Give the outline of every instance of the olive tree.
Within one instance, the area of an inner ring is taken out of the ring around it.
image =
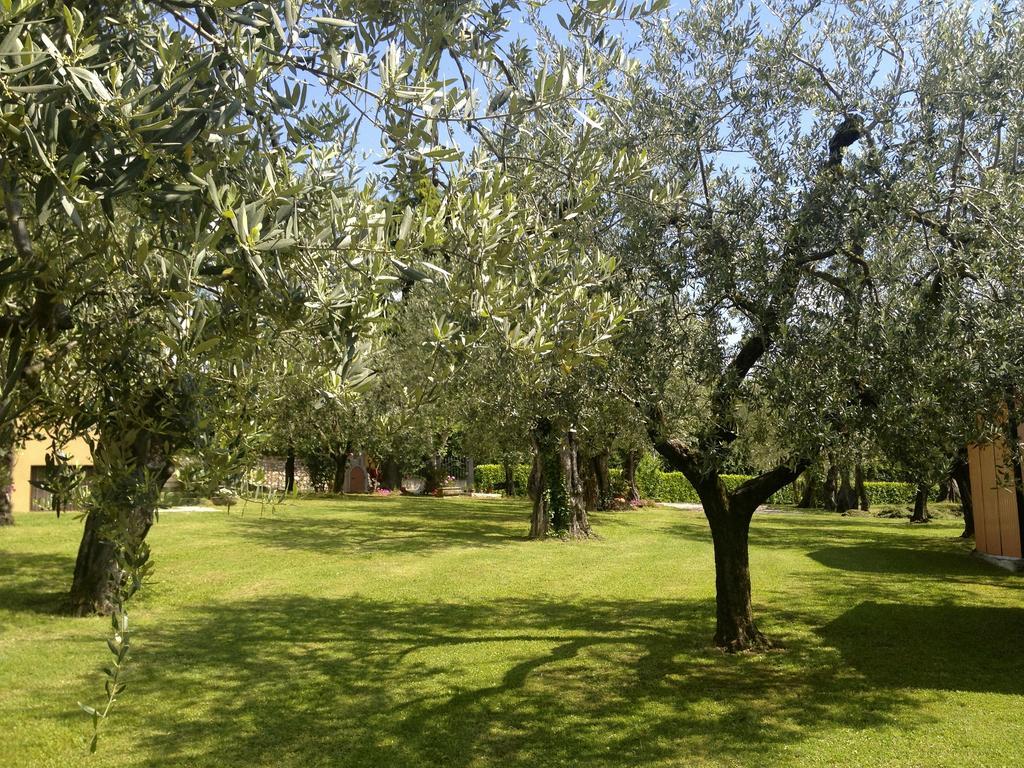
[[[647,306],[645,347],[634,348],[637,404],[646,415],[656,450],[691,481],[702,501],[714,543],[717,596],[716,644],[733,651],[768,645],[753,616],[747,535],[755,508],[796,478],[820,453],[839,449],[870,423],[881,404],[886,336],[865,332],[863,320],[886,290],[886,281],[923,267],[949,281],[949,296],[966,286],[965,258],[978,267],[1000,260],[1019,204],[964,182],[965,162],[991,156],[999,115],[1017,114],[1012,88],[1003,73],[1019,71],[1019,53],[1008,44],[1019,21],[996,9],[979,17],[964,6],[941,8],[925,4],[754,7],[743,3],[715,2],[681,14],[650,32],[651,62],[633,82],[634,118],[621,133],[624,144],[642,146],[662,161],[654,182],[676,193],[672,206],[622,202],[628,218],[619,246],[635,290]],[[720,477],[746,438],[773,419],[779,441],[776,463],[731,491]],[[981,160],[993,190],[1016,186],[1016,177]],[[967,234],[978,236],[969,252],[957,244]],[[971,110],[948,93],[971,93]]]
[[[223,2],[216,0],[99,3],[13,1],[0,6],[0,131],[3,140],[0,173],[9,256],[0,264],[5,378],[0,397],[0,439],[11,442],[14,425],[53,371],[72,369],[85,384],[78,398],[59,397],[60,381],[50,383],[53,416],[95,438],[95,477],[72,595],[75,611],[114,611],[114,659],[105,707],[92,713],[98,724],[123,686],[118,677],[129,643],[124,604],[149,566],[146,539],[157,494],[179,455],[205,430],[200,402],[215,408],[221,384],[249,364],[255,349],[285,328],[323,323],[326,338],[343,362],[391,289],[383,276],[414,271],[460,211],[453,205],[443,217],[413,206],[400,206],[372,182],[361,191],[353,173],[360,119],[374,126],[396,168],[441,167],[459,160],[459,149],[440,142],[442,125],[482,120],[500,107],[506,120],[537,107],[514,94],[502,103],[483,104],[469,85],[454,85],[443,76],[443,62],[477,67],[487,90],[508,71],[495,44],[516,2],[425,3],[401,8],[373,3]],[[474,237],[475,254],[509,238],[499,214],[512,206],[487,195],[507,193],[504,183],[494,179],[471,192],[455,192],[495,225]],[[61,346],[65,338],[78,343],[77,352]]]

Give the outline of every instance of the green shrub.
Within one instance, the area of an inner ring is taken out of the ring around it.
[[[876,481],[865,483],[865,488],[872,506],[890,504],[913,504],[916,496],[916,487],[910,483]]]
[[[719,476],[728,491],[732,492],[746,481],[752,477],[751,475],[728,474]]]
[[[659,459],[651,453],[645,453],[638,463],[636,470],[636,481],[641,498],[646,499],[657,500],[659,496],[662,473]]]
[[[670,503],[701,503],[695,490],[681,472],[659,472],[654,494],[645,493],[642,486],[641,494],[644,498]],[[891,482],[866,482],[865,486],[872,505],[898,504],[913,504],[916,491],[914,484]],[[767,503],[776,505],[796,503],[790,486],[786,486],[771,496]],[[730,492],[753,476],[747,475],[722,475],[721,479]]]
[[[495,488],[500,488],[504,483],[504,473],[502,465],[492,464],[482,464],[474,466],[474,485],[477,491],[493,492]]]
[[[640,461],[637,471],[637,483],[642,498],[669,503],[700,503],[699,497],[692,485],[681,472],[661,472],[659,460],[653,454],[647,454]],[[720,475],[721,479],[727,490],[732,491],[753,476],[747,475]],[[788,485],[769,498],[768,503],[776,504],[793,503],[793,493]]]
[[[474,483],[476,490],[486,492],[505,492],[505,474],[503,464],[482,464],[474,466]],[[531,467],[527,464],[518,464],[513,467],[513,480],[515,488],[515,496],[525,496],[527,492]]]
[[[302,457],[308,473],[310,484],[314,492],[321,493],[327,492],[331,488],[334,474],[334,460],[327,455],[317,452],[307,454]]]
[[[624,497],[626,493],[624,473],[621,468],[609,468],[611,492],[612,497]]]
[[[681,472],[662,472],[660,459],[652,452],[641,457],[636,470],[636,481],[641,498],[668,503],[700,503],[699,495]],[[866,482],[872,503],[913,503],[914,487],[904,483]],[[475,489],[487,492],[504,491],[505,478],[503,465],[498,464],[481,464],[474,468]],[[526,495],[531,467],[528,463],[514,466],[514,481],[517,496]],[[613,468],[609,470],[613,497],[626,494],[623,469]],[[792,504],[796,501],[790,486],[785,486],[767,501],[771,504]],[[748,475],[722,475],[721,479],[730,492],[752,476]]]
[[[673,503],[699,503],[699,499],[693,487],[681,472],[659,472],[660,477],[657,486],[657,492],[653,498],[658,501]]]

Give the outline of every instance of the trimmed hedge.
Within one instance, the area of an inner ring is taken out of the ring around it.
[[[914,504],[917,489],[914,484],[909,483],[878,481],[867,481],[865,486],[871,505],[898,504]]]
[[[497,464],[482,464],[474,466],[474,485],[476,490],[486,492],[503,492],[505,488],[505,474],[503,465]],[[531,468],[528,464],[513,465],[513,479],[517,496],[526,496]]]
[[[657,483],[652,494],[648,482],[648,488],[641,488],[641,495],[661,502],[680,503],[700,503],[696,491],[681,472],[659,472]],[[909,483],[887,482],[866,482],[865,485],[871,505],[902,504],[913,504],[916,492],[915,486]],[[791,485],[777,492],[767,502],[771,504],[796,504]],[[722,479],[727,488],[731,491],[750,478],[750,475],[721,475]]]
[[[505,476],[503,466],[498,464],[482,464],[474,466],[474,483],[477,490],[487,492],[505,492]],[[516,495],[521,496],[527,495],[527,489],[531,468],[530,464],[520,464],[513,467],[513,472]],[[622,468],[610,468],[609,472],[613,496],[623,495],[625,491],[623,472]]]
[[[661,502],[676,503],[701,503],[696,491],[681,472],[661,472],[659,459],[648,453],[639,462],[636,473],[638,489],[642,498]],[[903,504],[913,504],[916,491],[914,484],[894,482],[868,481],[865,485],[872,505]],[[475,486],[478,490],[490,492],[503,491],[505,479],[503,465],[493,464],[476,465],[474,473]],[[514,467],[514,479],[517,495],[526,495],[531,465],[521,464]],[[796,504],[791,485],[775,493],[769,500],[770,504]],[[623,470],[613,467],[610,471],[613,494],[617,496],[625,493]],[[722,480],[730,491],[749,479],[750,475],[722,475]]]
[[[699,496],[691,484],[681,472],[660,472],[655,495],[646,497],[657,501],[673,503],[700,503]],[[752,477],[748,475],[722,475],[721,479],[730,492]],[[769,499],[769,503],[778,504],[784,504],[793,503],[793,494],[788,486],[775,494]]]
[[[637,484],[642,498],[665,502],[676,502],[699,503],[699,498],[691,485],[680,472],[664,472],[660,470],[656,458],[644,456],[637,468]],[[488,492],[504,491],[505,478],[503,466],[498,464],[481,464],[474,467],[474,483],[477,490]],[[527,463],[514,466],[514,479],[516,495],[526,495],[531,467]],[[625,491],[623,471],[620,467],[609,469],[613,495],[623,495]],[[723,479],[730,491],[749,478],[743,475],[723,475]],[[772,499],[773,503],[785,503],[789,500],[785,490]]]
[[[659,460],[652,453],[645,453],[638,463],[636,470],[636,480],[639,493],[642,499],[657,500],[660,494],[661,479],[663,474]]]

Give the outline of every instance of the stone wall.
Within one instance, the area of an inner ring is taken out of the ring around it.
[[[285,490],[285,471],[286,457],[278,457],[268,456],[262,458],[262,467],[264,475],[263,484],[272,489]],[[307,469],[302,460],[296,459],[295,466],[295,490],[299,492],[312,492],[312,487]]]

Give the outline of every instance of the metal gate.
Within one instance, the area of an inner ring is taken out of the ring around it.
[[[458,487],[467,493],[473,490],[473,463],[471,458],[461,456],[447,455],[439,460],[438,466],[442,475],[442,485],[448,487]]]

